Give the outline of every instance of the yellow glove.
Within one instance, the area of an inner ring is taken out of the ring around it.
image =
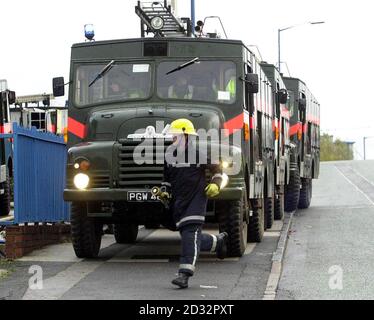
[[[167,192],[161,192],[159,196],[161,200],[169,200],[171,197],[169,193]]]
[[[208,198],[213,198],[219,195],[220,193],[220,189],[218,185],[214,183],[211,183],[206,187],[205,192]]]

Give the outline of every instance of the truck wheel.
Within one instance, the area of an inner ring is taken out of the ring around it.
[[[227,232],[229,236],[228,241],[228,256],[233,257],[242,257],[245,251],[247,244],[248,225],[245,219],[245,193],[242,200],[222,202],[217,207],[219,211],[218,213],[220,232]]]
[[[78,258],[96,258],[100,250],[102,233],[102,224],[94,219],[87,217],[87,204],[82,202],[73,202],[71,206],[71,233],[73,246],[75,253]]]
[[[262,206],[261,208],[257,207],[254,208],[252,217],[249,218],[248,235],[248,242],[253,243],[258,243],[262,242],[263,237],[265,229],[265,224],[264,203],[264,199],[261,199]]]
[[[4,182],[0,185],[0,189],[2,189],[4,190],[4,194],[0,195],[0,216],[8,216],[10,212],[10,196],[11,198],[10,191],[10,182],[9,173],[7,173],[7,178],[5,182]]]
[[[300,174],[298,164],[294,163],[293,162],[290,166],[290,179],[289,184],[285,186],[285,197],[284,204],[286,213],[287,212],[291,212],[295,211],[298,207],[300,195],[300,184],[301,186]]]
[[[273,225],[274,221],[274,203],[273,198],[266,198],[264,199],[265,209],[265,229],[271,229]]]
[[[307,209],[310,207],[312,196],[312,179],[303,179],[301,180],[302,184],[302,188],[300,191],[300,197],[298,207],[300,209]]]
[[[275,220],[283,220],[284,216],[284,194],[278,194],[276,198],[275,197],[274,208],[274,216]]]
[[[139,226],[136,224],[115,224],[114,227],[114,233],[115,239],[118,244],[132,244],[136,242],[138,234]]]

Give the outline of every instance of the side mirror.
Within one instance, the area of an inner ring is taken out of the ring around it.
[[[259,92],[259,78],[258,74],[248,73],[245,77],[246,86],[249,94],[255,94]]]
[[[53,78],[53,93],[54,97],[60,97],[65,95],[65,82],[63,77],[56,77],[58,78]]]
[[[17,103],[16,102],[16,93],[13,91],[8,91],[8,101],[10,105],[13,104]]]
[[[286,89],[281,89],[278,93],[278,99],[280,104],[286,104],[288,100],[288,93]]]
[[[304,98],[300,98],[299,101],[299,110],[301,111],[305,111],[306,109],[306,99]]]

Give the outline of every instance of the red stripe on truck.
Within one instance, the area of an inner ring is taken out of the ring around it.
[[[228,135],[231,135],[238,131],[243,129],[244,123],[244,115],[243,113],[228,121],[224,124],[224,129],[228,130]]]
[[[86,126],[83,124],[70,117],[68,119],[68,131],[78,137],[82,139],[85,138],[86,134]]]

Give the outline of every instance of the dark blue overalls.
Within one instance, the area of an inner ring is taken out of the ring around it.
[[[216,252],[217,236],[202,233],[202,229],[205,219],[208,199],[205,194],[206,182],[206,170],[208,169],[213,177],[212,182],[220,186],[222,181],[222,170],[220,165],[202,164],[189,164],[186,158],[189,152],[196,152],[198,160],[198,153],[196,150],[195,143],[189,142],[185,150],[184,163],[169,163],[165,165],[163,185],[171,189],[172,199],[170,205],[175,223],[181,235],[182,243],[179,272],[192,276],[195,270],[196,264],[200,251],[209,252]]]

